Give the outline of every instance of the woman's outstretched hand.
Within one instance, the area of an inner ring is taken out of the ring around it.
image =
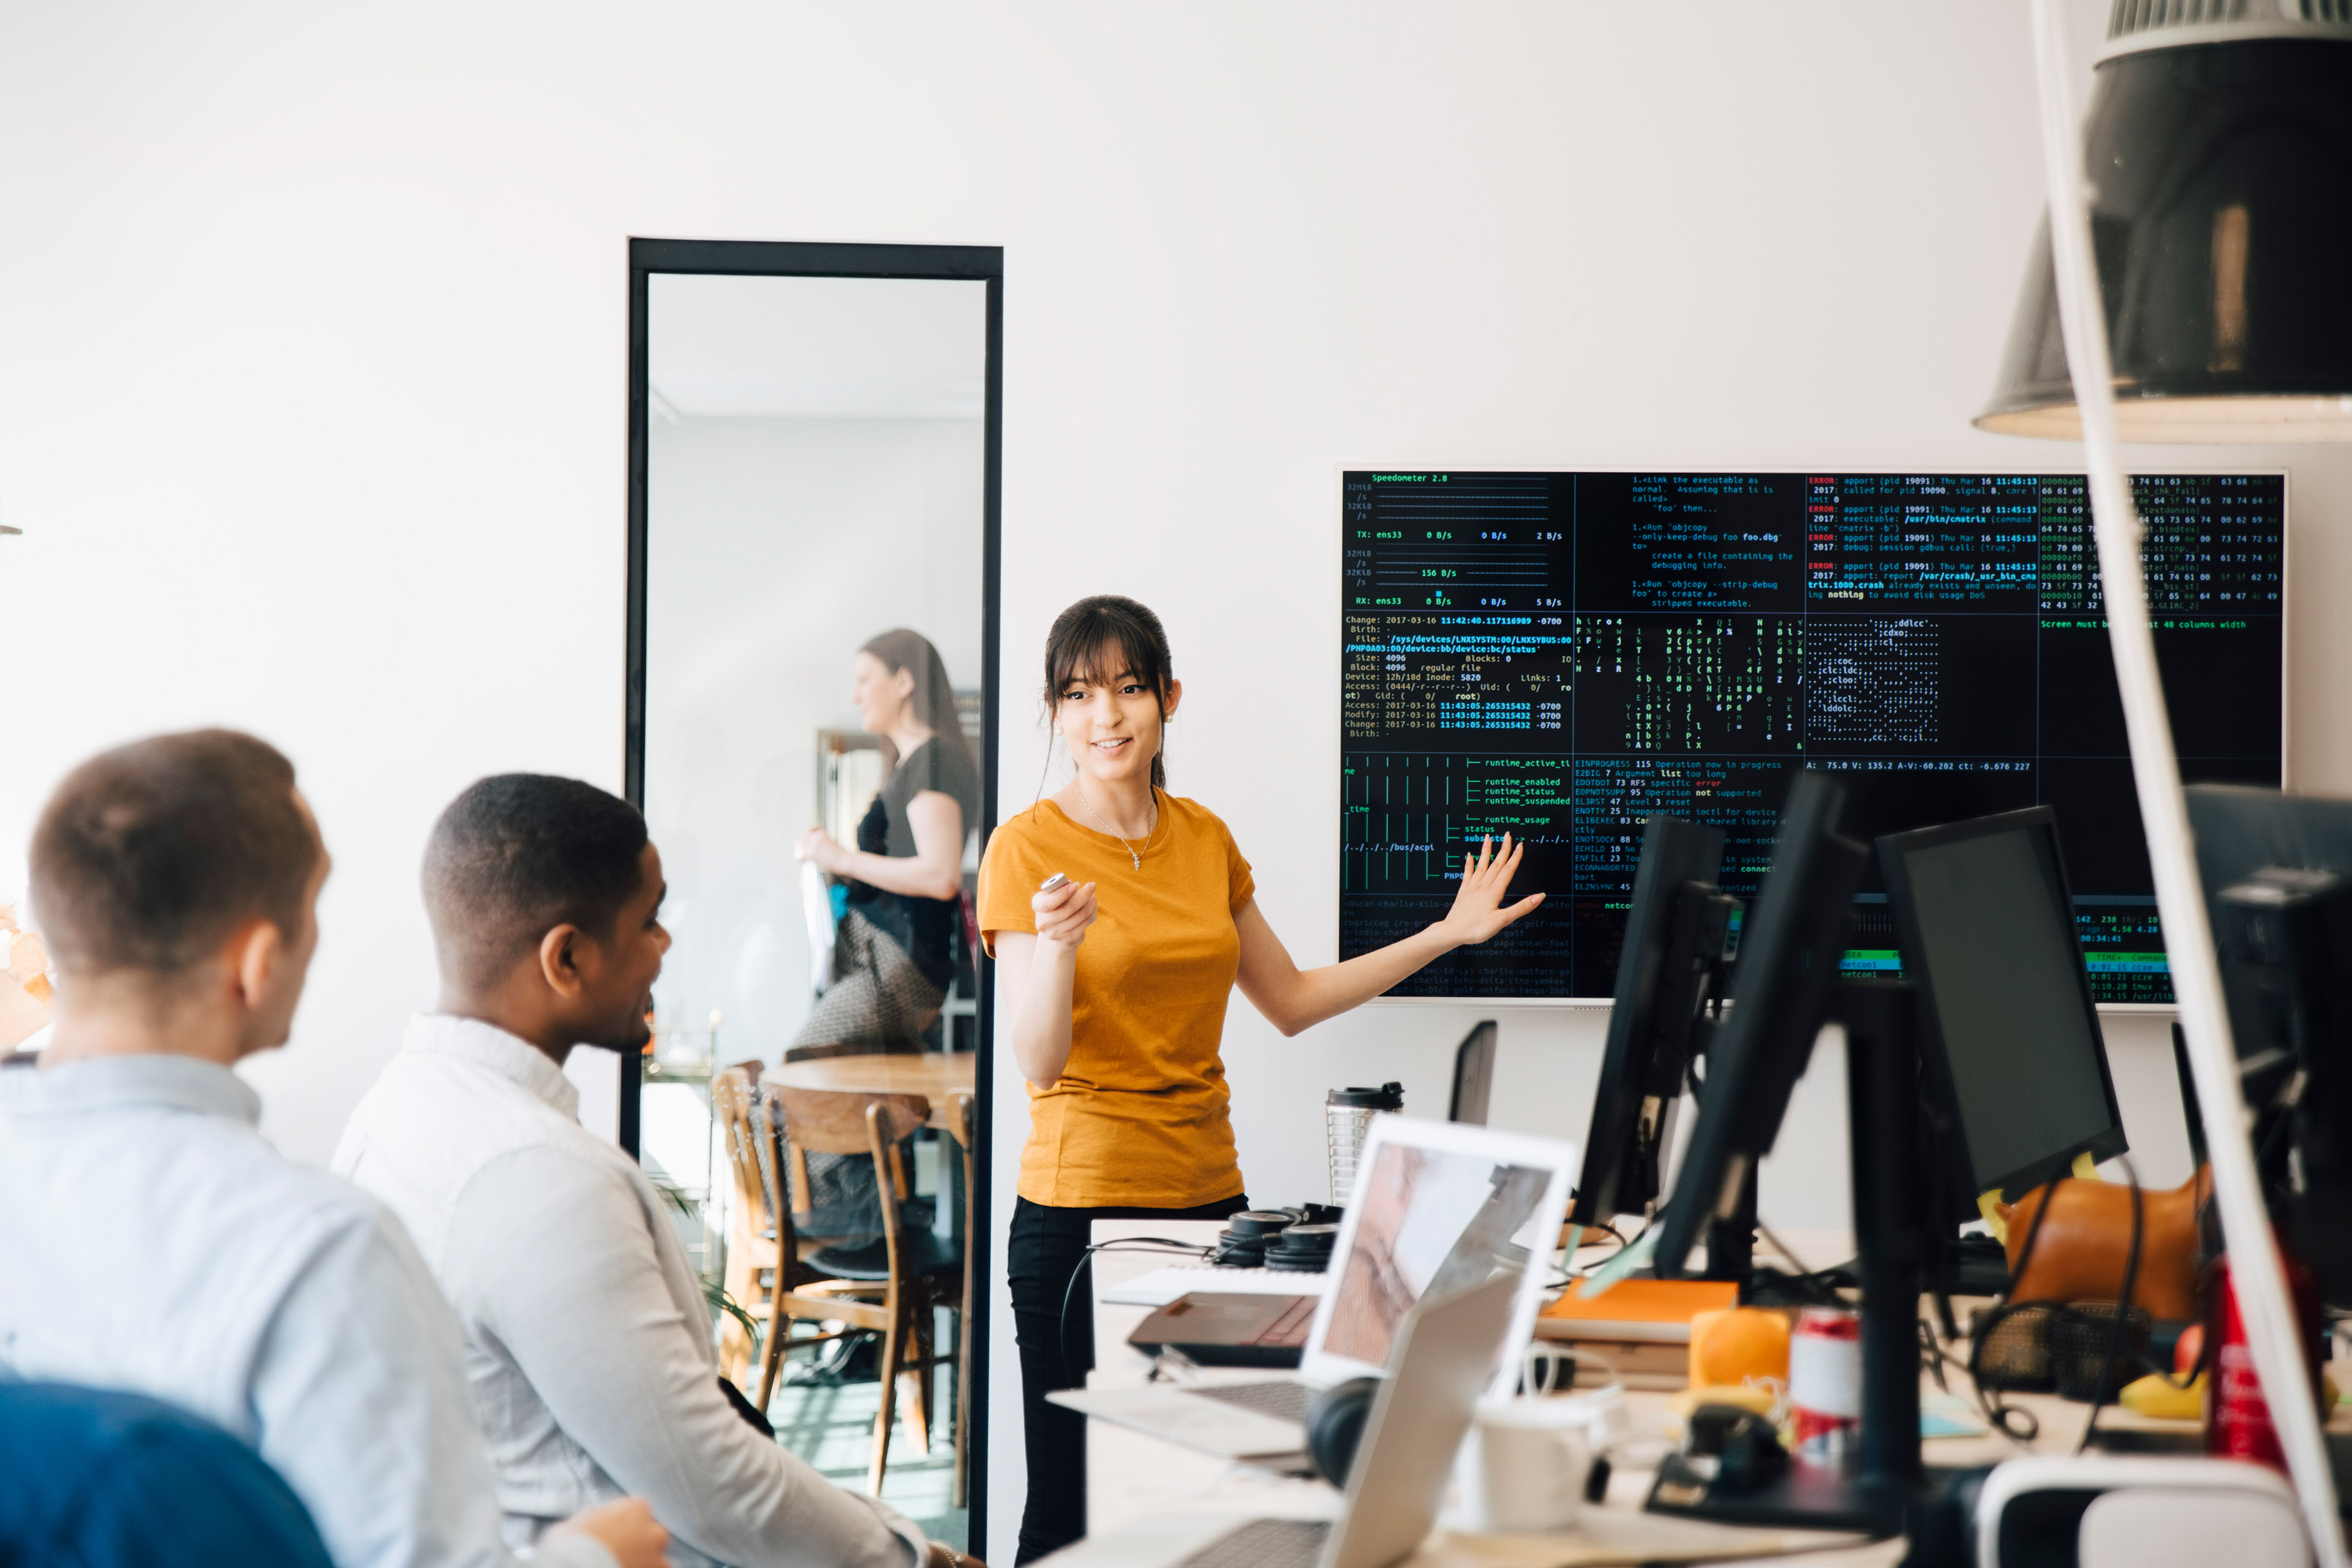
[[[1504,908],[1501,903],[1524,853],[1524,843],[1515,844],[1509,833],[1505,833],[1498,851],[1490,837],[1484,838],[1477,855],[1465,857],[1463,879],[1454,903],[1440,930],[1460,946],[1481,944],[1541,904],[1546,895],[1538,891]]]

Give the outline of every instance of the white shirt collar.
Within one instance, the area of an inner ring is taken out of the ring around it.
[[[579,1096],[578,1089],[545,1053],[516,1036],[485,1021],[443,1015],[422,1014],[412,1016],[402,1049],[452,1056],[478,1064],[523,1087],[570,1119],[577,1121]]]
[[[171,1054],[96,1057],[50,1068],[16,1068],[0,1076],[0,1093],[12,1111],[32,1115],[89,1112],[140,1105],[163,1106],[257,1125],[262,1103],[257,1092],[227,1068],[202,1058]]]

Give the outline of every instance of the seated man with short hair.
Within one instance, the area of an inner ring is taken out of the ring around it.
[[[709,1305],[659,1195],[632,1159],[578,1123],[576,1090],[560,1068],[576,1044],[636,1051],[646,1040],[650,993],[670,940],[657,919],[665,890],[660,858],[635,809],[580,781],[520,773],[483,779],[457,796],[431,833],[422,877],[443,983],[438,1013],[414,1018],[398,1054],[352,1114],[334,1166],[384,1200],[406,1223],[466,1329],[469,1376],[510,1521],[523,1530],[625,1491],[644,1492],[672,1533],[680,1562],[719,1561],[746,1568],[952,1568],[961,1560],[877,1501],[837,1488],[755,1429],[729,1405],[718,1380]]]
[[[61,978],[53,1040],[37,1070],[0,1073],[0,1375],[145,1394],[203,1417],[251,1446],[293,1489],[338,1568],[479,1568],[510,1563],[490,1468],[467,1408],[457,1328],[405,1233],[380,1205],[339,1179],[287,1163],[257,1132],[259,1101],[231,1065],[286,1042],[318,937],[316,903],[330,861],[288,760],[260,741],[228,731],[154,737],[98,756],[66,777],[39,818],[30,855],[32,900]],[[633,1499],[584,1515],[543,1542],[541,1560],[590,1568],[651,1568],[665,1561],[661,1529]]]

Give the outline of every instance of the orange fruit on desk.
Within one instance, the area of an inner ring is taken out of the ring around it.
[[[1751,1379],[1777,1379],[1785,1383],[1789,1375],[1790,1331],[1787,1318],[1775,1310],[1744,1307],[1696,1313],[1693,1316],[1690,1354],[1690,1382],[1693,1386],[1737,1386]]]

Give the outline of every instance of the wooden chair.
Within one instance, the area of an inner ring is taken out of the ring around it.
[[[734,1301],[755,1318],[765,1318],[779,1279],[779,1212],[786,1227],[791,1223],[772,1138],[762,1133],[766,1116],[760,1102],[758,1082],[761,1063],[751,1062],[726,1068],[712,1077],[710,1095],[714,1117],[724,1130],[729,1165],[736,1194],[729,1227],[724,1288]],[[731,1315],[720,1323],[721,1371],[740,1388],[759,1345]],[[793,1268],[784,1266],[784,1289],[792,1289]]]
[[[910,1191],[898,1144],[929,1121],[929,1104],[921,1097],[772,1087],[761,1098],[781,1111],[781,1129],[769,1121],[772,1167],[783,1173],[782,1143],[788,1141],[793,1152],[866,1155],[874,1161],[883,1235],[878,1245],[819,1247],[803,1260],[797,1257],[789,1196],[777,1206],[778,1287],[769,1299],[770,1321],[762,1352],[758,1403],[765,1408],[794,1321],[838,1321],[846,1331],[871,1331],[882,1334],[877,1414],[867,1489],[877,1496],[883,1481],[900,1378],[910,1378],[910,1424],[919,1453],[929,1453],[932,1369],[964,1358],[935,1353],[932,1320],[934,1309],[962,1303],[964,1262],[929,1230],[907,1228],[899,1212]],[[801,1268],[811,1273],[805,1280],[794,1278]]]
[[[964,1209],[962,1234],[964,1237],[961,1296],[958,1312],[957,1397],[953,1434],[955,1464],[950,1505],[958,1508],[967,1507],[969,1434],[972,1368],[972,1315],[978,1298],[973,1273],[973,1238],[976,1114],[974,1096],[959,1093],[950,1098],[950,1130],[959,1145],[962,1165]]]

